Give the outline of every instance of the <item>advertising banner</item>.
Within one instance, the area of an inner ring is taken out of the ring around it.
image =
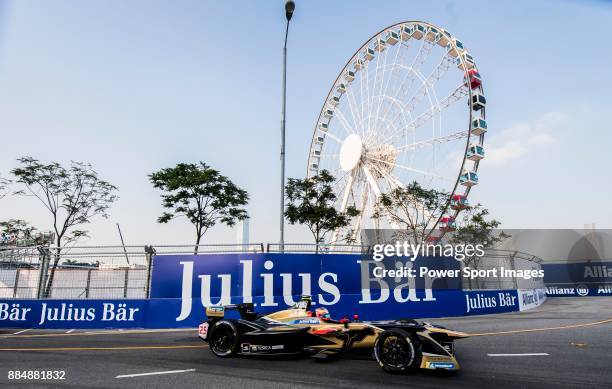
[[[361,255],[314,254],[244,253],[212,255],[160,255],[154,257],[150,300],[40,300],[10,299],[0,300],[0,326],[30,328],[166,328],[195,327],[205,319],[205,306],[253,302],[258,313],[266,313],[283,309],[295,303],[303,294],[312,296],[314,308],[325,305],[336,318],[358,314],[362,320],[464,316],[508,312],[532,308],[541,304],[545,298],[544,290],[492,290],[462,291],[459,278],[445,276],[451,272],[460,271],[460,263],[452,258],[418,258],[413,261],[391,257],[378,262]],[[411,277],[402,276],[403,272],[418,268],[426,261],[429,272]],[[387,270],[397,272],[374,275]]]
[[[515,290],[507,292],[513,296],[499,300],[499,292],[466,293],[461,290],[460,278],[445,277],[446,272],[460,270],[460,263],[453,258],[418,258],[414,261],[386,258],[379,263],[362,255],[250,253],[243,254],[175,256],[160,255],[154,258],[151,295],[152,299],[167,308],[166,315],[179,324],[187,323],[196,324],[203,319],[206,306],[253,302],[259,312],[268,312],[281,309],[293,304],[302,295],[311,295],[315,306],[320,305],[328,307],[333,315],[340,317],[357,313],[365,320],[411,317],[438,317],[511,311],[519,308]],[[425,261],[432,273],[422,276],[404,277],[374,276],[374,268],[392,269],[419,268]],[[470,296],[476,299],[474,304],[470,306]],[[486,305],[485,300],[496,301]]]

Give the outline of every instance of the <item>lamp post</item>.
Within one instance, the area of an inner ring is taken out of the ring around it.
[[[281,185],[280,208],[280,237],[279,246],[281,252],[284,252],[284,207],[285,185],[285,129],[286,107],[286,73],[287,51],[287,41],[290,21],[293,15],[295,8],[295,3],[291,0],[287,0],[285,4],[286,17],[287,21],[285,38],[283,50],[283,73],[282,96],[282,108],[281,131],[281,150],[280,154],[281,162]]]

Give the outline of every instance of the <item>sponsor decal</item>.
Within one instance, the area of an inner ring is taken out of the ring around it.
[[[203,339],[206,339],[207,337],[209,327],[209,323],[205,322],[205,323],[200,324],[198,328],[198,332],[199,336]]]
[[[523,290],[519,289],[517,292],[519,299],[519,310],[523,311],[524,310],[531,309],[539,306],[545,301],[546,297],[545,293],[545,289],[533,289]]]
[[[609,267],[605,265],[590,265],[592,266],[587,265],[584,269],[584,278],[612,278],[612,266]]]
[[[242,353],[253,353],[271,351],[283,350],[284,349],[284,345],[253,345],[246,343],[242,343],[241,346]]]
[[[597,294],[602,294],[607,295],[612,294],[612,286],[608,285],[600,285],[597,290]]]
[[[455,364],[451,362],[427,362],[426,364],[426,368],[431,369],[453,369],[455,368]]]
[[[517,296],[511,292],[476,292],[474,293],[466,293],[465,297],[466,305],[466,313],[471,313],[474,311],[494,311],[499,308],[510,307],[517,307]]]
[[[576,293],[580,296],[587,296],[589,293],[589,289],[587,286],[583,285],[578,285],[576,288]]]
[[[91,302],[87,301],[71,302],[49,301],[43,302],[35,300],[16,302],[10,303],[0,302],[0,322],[7,321],[13,324],[26,323],[30,323],[37,326],[45,326],[49,324],[56,323],[101,322],[109,324],[122,324],[134,323],[140,319],[139,315],[141,311],[141,307],[128,306],[128,302]]]
[[[596,286],[589,287],[588,285],[580,284],[576,286],[547,286],[546,293],[548,296],[567,297],[603,296],[607,296],[612,295],[612,284],[600,284]]]
[[[292,321],[291,324],[320,324],[319,320],[315,318],[309,318],[307,319],[300,319]]]

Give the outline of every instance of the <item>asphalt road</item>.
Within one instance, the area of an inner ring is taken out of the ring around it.
[[[384,387],[453,388],[612,388],[612,299],[603,297],[587,298],[551,298],[540,308],[527,312],[474,317],[437,319],[431,321],[459,330],[479,335],[457,342],[457,356],[464,370],[454,375],[419,372],[407,375],[391,375],[384,372],[372,361],[347,359],[321,363],[311,359],[218,359],[211,354],[206,345],[198,340],[193,330],[153,332],[111,331],[100,333],[73,331],[0,330],[0,387],[178,388],[298,388],[327,387],[360,388]],[[65,380],[8,380],[8,372],[17,370],[65,371]],[[167,371],[177,372],[153,375],[139,375]]]

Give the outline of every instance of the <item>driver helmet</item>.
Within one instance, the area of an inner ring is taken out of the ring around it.
[[[331,317],[328,310],[325,308],[318,308],[316,310],[315,309],[316,317],[324,321],[328,321],[331,320]]]

